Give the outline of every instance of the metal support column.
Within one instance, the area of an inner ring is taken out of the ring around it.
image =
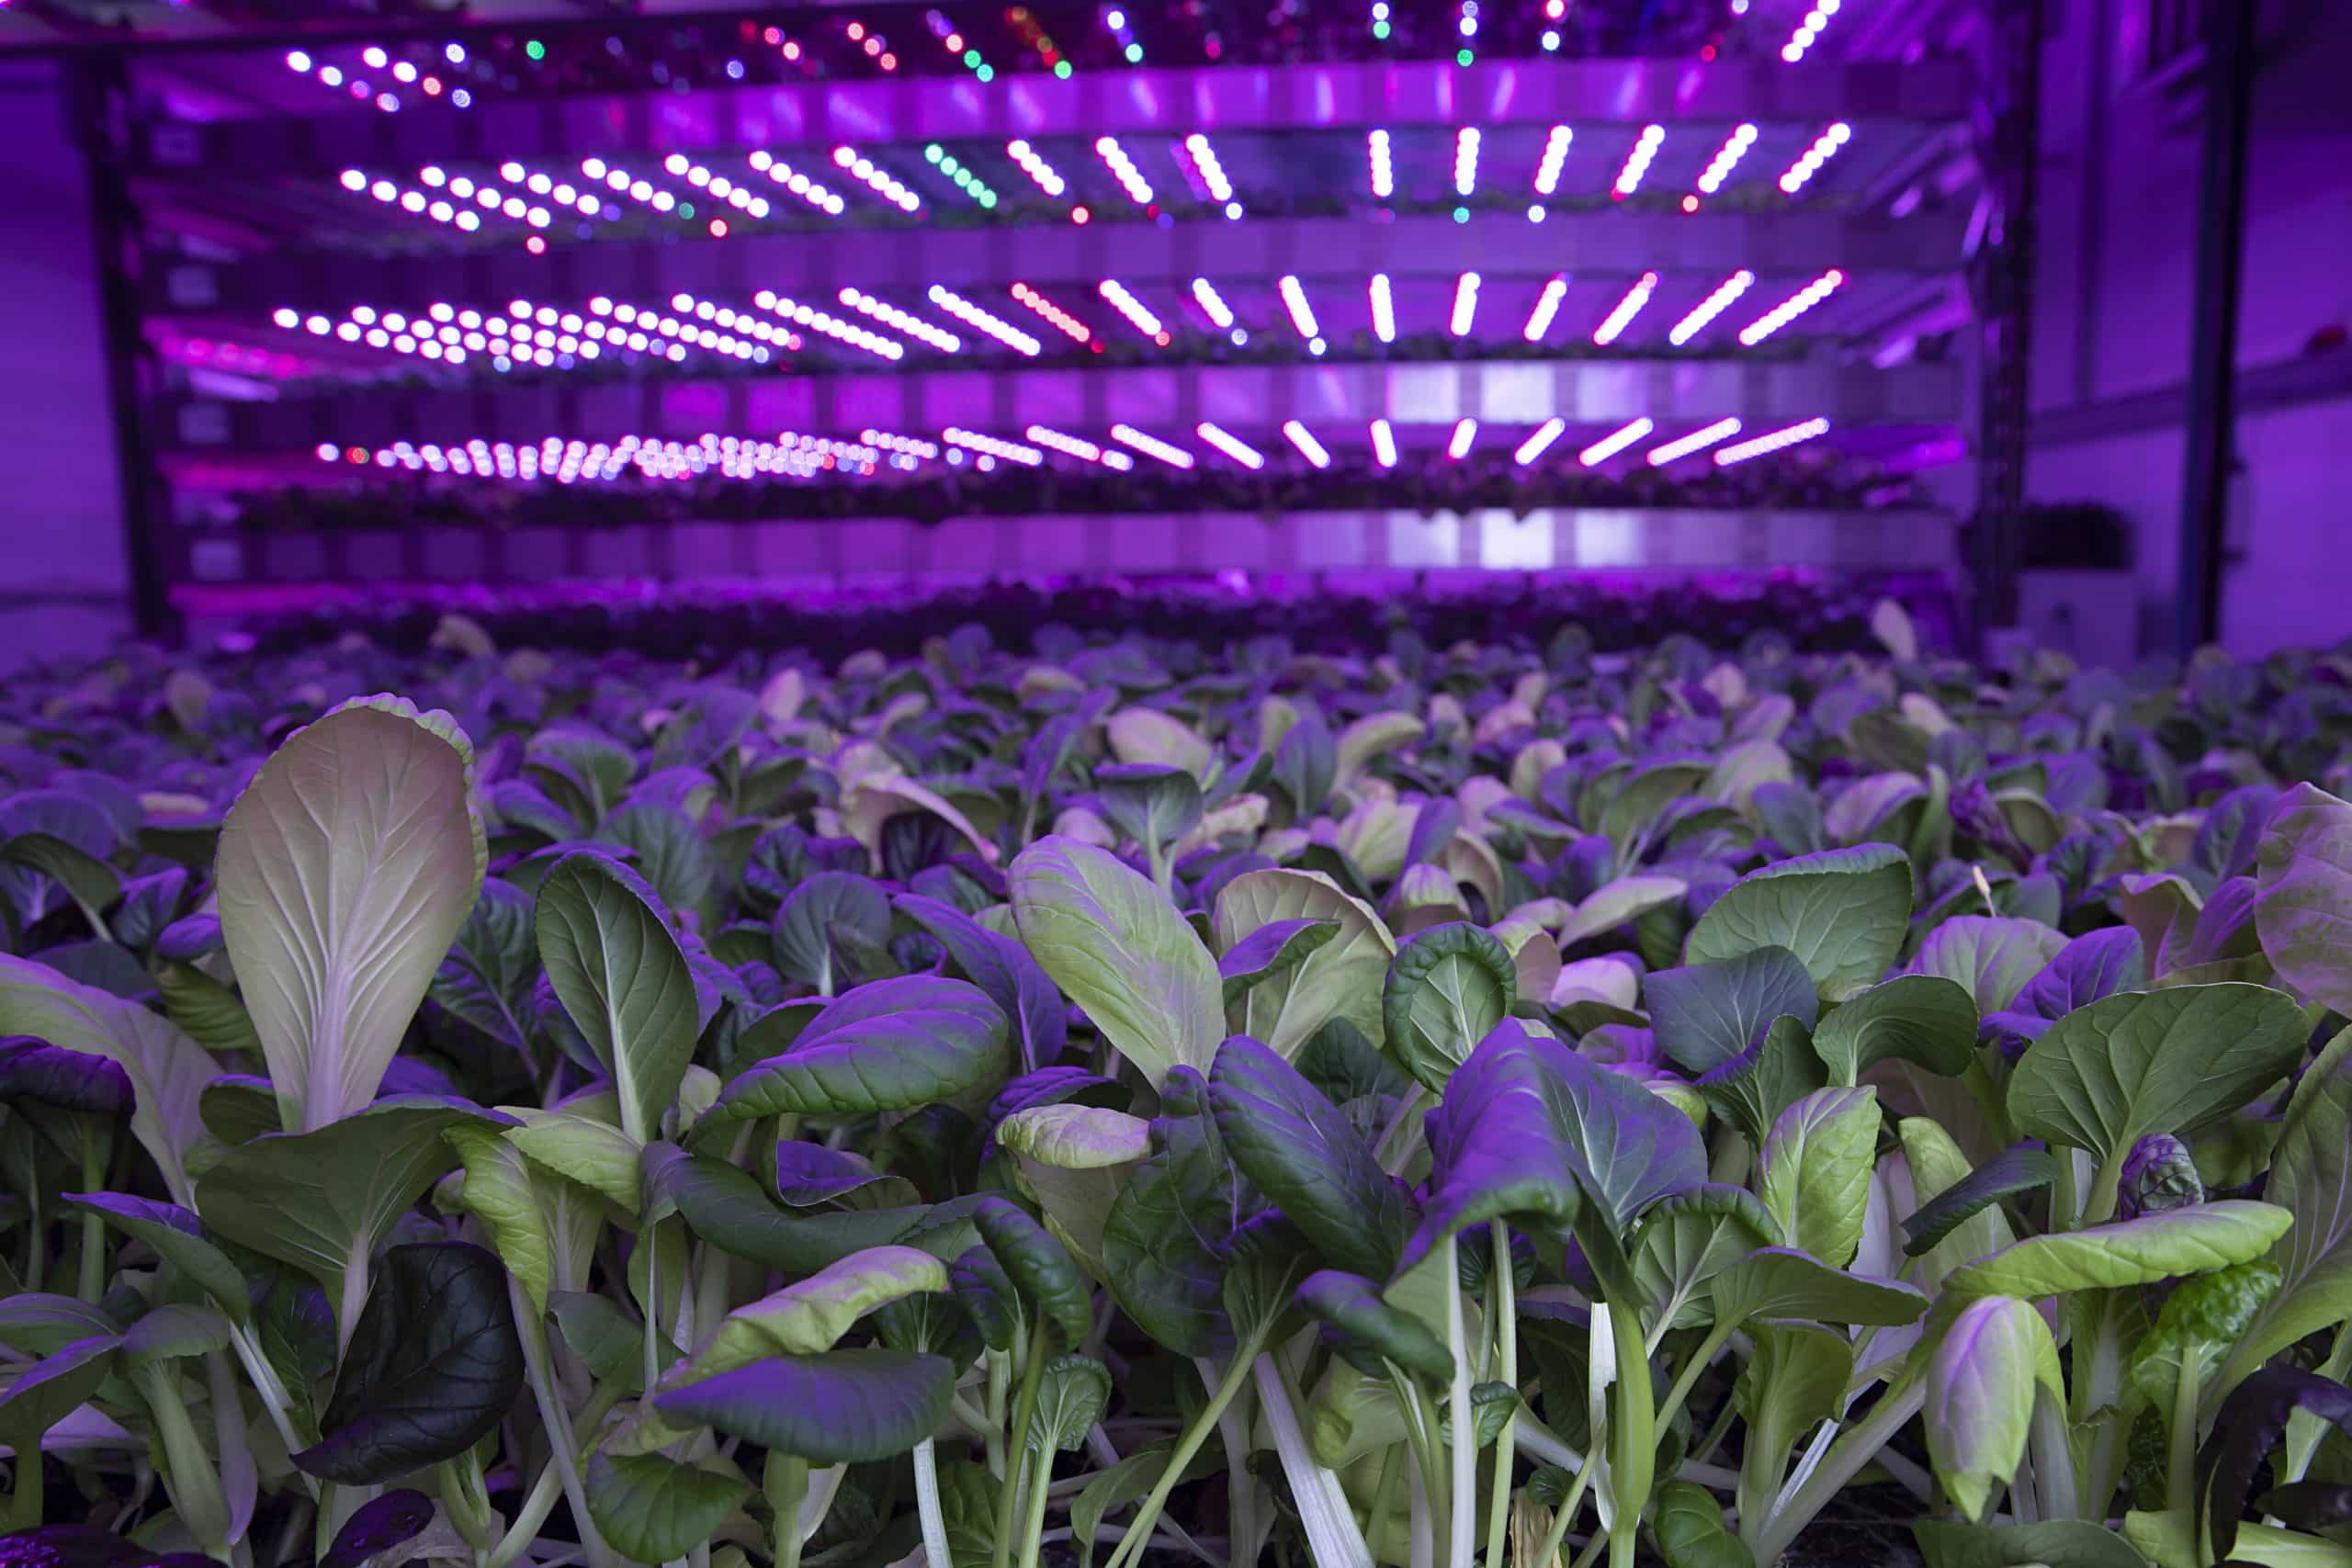
[[[2182,659],[2221,634],[2221,596],[2230,475],[2234,457],[2236,354],[2243,253],[2246,157],[2251,110],[2256,5],[2250,0],[2207,0],[2205,30],[2203,160],[2200,187],[2189,378],[2185,413],[2186,448],[2175,600],[2175,649]]]
[[[2000,0],[1992,6],[1992,51],[1977,127],[1993,208],[1991,222],[1971,281],[1981,327],[1979,503],[1968,553],[1973,592],[1972,621],[1980,650],[1985,631],[2015,624],[2018,612],[2017,580],[2022,559],[2030,388],[2030,333],[2034,267],[2043,0]]]
[[[141,266],[146,249],[128,174],[128,140],[131,123],[127,71],[120,58],[96,57],[77,62],[69,83],[72,135],[83,151],[88,174],[94,256],[99,293],[112,436],[119,472],[133,624],[140,637],[170,640],[177,631],[167,582],[168,503],[155,460],[149,425],[153,405],[142,323]]]

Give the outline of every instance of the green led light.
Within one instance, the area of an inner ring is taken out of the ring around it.
[[[1472,64],[1475,57],[1472,49],[1464,48],[1458,51],[1456,58],[1458,64],[1465,67]]]
[[[968,171],[958,170],[954,176],[956,182],[960,187],[968,189],[972,183],[972,177]]]
[[[1057,62],[1054,68],[1054,73],[1059,79],[1069,79],[1073,73],[1073,68],[1066,59]]]
[[[997,197],[993,191],[982,191],[978,197],[981,207],[991,209],[997,205]]]
[[[941,163],[944,155],[943,147],[936,143],[927,144],[923,153],[928,162],[936,164]]]
[[[1385,21],[1381,21],[1374,23],[1372,30],[1375,39],[1385,40],[1390,36],[1391,30],[1390,24]]]
[[[1125,49],[1125,58],[1131,62],[1140,62],[1143,58],[1143,51],[1140,43],[1129,42]]]
[[[1469,209],[1464,206],[1457,206],[1453,210],[1454,220],[1458,223],[1467,223],[1469,217]]]
[[[692,202],[680,202],[677,207],[677,212],[682,219],[691,220],[695,215],[695,209]]]
[[[939,160],[939,165],[944,173],[955,175],[961,169],[961,165],[951,156],[946,156]]]
[[[545,45],[539,39],[530,39],[526,46],[526,53],[532,61],[537,62],[544,60],[546,53]]]
[[[977,77],[980,82],[985,83],[991,81],[994,74],[993,69],[989,65],[983,63],[977,68],[976,73]]]
[[[978,67],[982,62],[982,58],[978,49],[967,49],[964,53],[963,58],[964,63],[968,67]]]

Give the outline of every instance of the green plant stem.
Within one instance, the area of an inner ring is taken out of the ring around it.
[[[1001,1481],[1006,1472],[1007,1460],[1003,1436],[1010,1392],[1011,1351],[989,1351],[987,1356],[988,1376],[984,1408],[987,1420],[985,1449],[988,1465],[993,1476]]]
[[[1054,1448],[1049,1443],[1035,1453],[1027,1488],[1027,1506],[1021,1533],[1019,1568],[1037,1568],[1052,1467]]]
[[[996,1517],[996,1536],[992,1556],[993,1568],[1008,1568],[1020,1500],[1022,1481],[1029,1467],[1029,1429],[1034,1418],[1043,1371],[1050,1344],[1051,1325],[1040,1311],[1029,1342],[1008,1433],[1007,1468],[1000,1490]]]
[[[1589,1568],[1596,1560],[1604,1545],[1614,1545],[1615,1533],[1605,1529],[1597,1531],[1573,1561],[1572,1568]]]
[[[1630,1300],[1612,1307],[1608,1315],[1617,1354],[1618,1374],[1612,1388],[1611,1486],[1616,1501],[1610,1549],[1612,1568],[1634,1568],[1639,1520],[1652,1483],[1656,1444],[1656,1416],[1644,1338],[1637,1312]]]
[[[1498,1380],[1517,1390],[1518,1381],[1515,1322],[1515,1286],[1508,1225],[1498,1220],[1490,1223],[1490,1242],[1495,1262],[1490,1271],[1489,1310],[1494,1321]],[[1516,1405],[1506,1417],[1497,1439],[1490,1489],[1486,1555],[1487,1568],[1504,1568],[1513,1475],[1514,1435]]]
[[[1659,1427],[1670,1423],[1679,1412],[1699,1378],[1729,1341],[1736,1326],[1712,1326],[1707,1337],[1687,1359],[1682,1370],[1655,1411],[1655,1421]]]
[[[1529,1561],[1527,1568],[1556,1568],[1558,1555],[1573,1521],[1575,1502],[1580,1501],[1581,1494],[1579,1490],[1557,1510],[1538,1549]]]
[[[2198,1397],[2200,1382],[2199,1357],[2184,1353],[2177,1373],[2168,1444],[2165,1503],[2169,1508],[2190,1510],[2190,1500],[2196,1495],[2193,1482],[2198,1425]]]
[[[1148,862],[1152,880],[1164,897],[1170,896],[1170,867],[1166,846],[1155,838],[1146,841]]]
[[[1758,1563],[1776,1562],[1800,1532],[1923,1405],[1925,1391],[1924,1376],[1913,1371],[1891,1387],[1862,1420],[1843,1433],[1811,1475],[1762,1521],[1741,1520],[1741,1533],[1749,1542]]]
[[[775,1568],[797,1568],[802,1555],[802,1540],[798,1517],[801,1504],[808,1493],[808,1463],[805,1458],[772,1451],[766,1457],[762,1487],[771,1508],[773,1520],[772,1562]]]
[[[104,1292],[107,1254],[104,1239],[104,1217],[97,1210],[85,1208],[82,1213],[78,1280],[80,1299],[95,1304]],[[76,1115],[82,1190],[94,1193],[104,1189],[110,1133],[89,1115]]]
[[[1416,1506],[1416,1533],[1431,1525],[1439,1489],[1434,1483],[1439,1473],[1434,1448],[1433,1423],[1428,1417],[1426,1404],[1417,1387],[1392,1365],[1387,1366],[1388,1375],[1407,1428],[1408,1446],[1411,1458],[1412,1495]]]
[[[918,1515],[928,1568],[952,1568],[939,1490],[934,1441],[928,1436],[914,1447],[913,1460]]]
[[[28,1231],[26,1259],[22,1274],[27,1292],[40,1292],[46,1277],[46,1225],[42,1212],[39,1180],[29,1183],[26,1195]]]
[[[508,1282],[511,1311],[521,1333],[526,1375],[563,1486],[589,1568],[609,1568],[613,1559],[589,1511],[581,1477],[578,1441],[553,1382],[548,1342],[545,1324],[511,1274]]]
[[[530,1492],[525,1495],[513,1520],[483,1561],[483,1568],[507,1568],[531,1546],[561,1492],[561,1478],[552,1458],[543,1466]]]
[[[1475,1561],[1476,1550],[1476,1483],[1477,1444],[1465,1326],[1456,1255],[1457,1238],[1448,1234],[1442,1264],[1446,1286],[1447,1337],[1453,1366],[1449,1395],[1452,1421],[1450,1446],[1449,1562],[1465,1568]]]
[[[1192,1418],[1179,1437],[1159,1478],[1141,1505],[1104,1568],[1124,1568],[1139,1559],[1179,1479],[1216,1427],[1218,1416],[1250,1380],[1252,1362],[1262,1348],[1266,1333],[1262,1327],[1236,1346],[1232,1361],[1212,1392],[1207,1404]]]

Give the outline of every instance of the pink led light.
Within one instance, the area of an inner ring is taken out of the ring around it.
[[[1654,448],[1646,457],[1651,466],[1664,466],[1680,458],[1693,454],[1739,433],[1742,422],[1736,417],[1726,417],[1701,429]]]
[[[1449,323],[1452,335],[1462,337],[1467,335],[1474,322],[1481,276],[1474,272],[1465,272],[1459,276]]]
[[[1262,469],[1265,460],[1264,456],[1244,442],[1213,423],[1202,422],[1196,425],[1196,434],[1232,460],[1251,470]]]
[[[1666,137],[1664,126],[1653,123],[1644,129],[1631,151],[1612,187],[1612,197],[1621,199],[1631,196],[1637,191]]]
[[[1063,309],[1023,283],[1016,282],[1009,289],[1015,300],[1040,316],[1078,343],[1086,344],[1091,340],[1091,329]]]
[[[1595,467],[1650,434],[1655,429],[1654,422],[1645,415],[1635,419],[1585,448],[1579,454],[1579,463],[1586,468]]]
[[[1740,331],[1738,341],[1742,346],[1752,346],[1765,340],[1799,317],[1809,311],[1842,286],[1846,278],[1842,271],[1833,268]]]
[[[1094,144],[1094,150],[1111,170],[1127,195],[1137,206],[1149,208],[1157,201],[1154,190],[1132,159],[1114,138],[1106,135],[1098,138]]]
[[[1532,463],[1554,444],[1566,428],[1566,419],[1555,415],[1531,434],[1514,452],[1514,460],[1520,466],[1526,466]]]
[[[1283,423],[1282,432],[1306,458],[1313,467],[1319,470],[1329,468],[1330,458],[1329,451],[1298,420],[1293,419]]]
[[[1836,155],[1851,138],[1851,129],[1847,123],[1841,121],[1831,124],[1803,155],[1779,178],[1779,187],[1783,193],[1793,196],[1816,175],[1830,158]]]
[[[1715,195],[1732,171],[1747,154],[1758,138],[1758,128],[1752,124],[1743,123],[1735,129],[1714,155],[1697,181],[1697,191],[1703,195]]]
[[[867,186],[903,212],[911,215],[917,213],[922,205],[918,194],[853,147],[842,145],[835,148],[832,156],[834,165]]]
[[[1105,279],[1099,286],[1100,294],[1138,330],[1162,346],[1167,346],[1171,339],[1162,321],[1123,285],[1114,280]]]
[[[1384,344],[1392,344],[1396,336],[1390,281],[1386,274],[1374,274],[1371,279],[1369,288],[1371,311],[1375,336]]]
[[[936,284],[928,289],[927,299],[935,306],[978,328],[994,339],[1025,356],[1035,356],[1041,352],[1042,344],[1038,339],[953,291]]]
[[[1042,465],[1045,454],[1039,449],[956,427],[951,426],[943,431],[943,440],[950,445],[964,447],[989,457],[1034,467]]]
[[[1173,468],[1188,470],[1195,465],[1193,456],[1184,449],[1148,434],[1124,423],[1112,426],[1111,434],[1114,439]]]
[[[1065,194],[1068,188],[1066,179],[1023,139],[1008,141],[1006,152],[1017,164],[1047,196],[1057,198]]]
[[[956,353],[962,346],[961,340],[953,334],[857,288],[843,287],[837,295],[841,302],[911,337],[944,353]]]
[[[1534,188],[1537,195],[1548,197],[1555,193],[1573,139],[1573,130],[1564,123],[1551,129],[1534,179]]]
[[[755,151],[749,155],[748,162],[754,170],[764,174],[772,182],[831,216],[839,217],[845,212],[845,202],[841,196],[764,151]]]
[[[1722,448],[1713,457],[1719,466],[1729,466],[1786,448],[1792,446],[1815,439],[1827,433],[1831,423],[1826,418],[1816,418]]]
[[[1541,343],[1547,333],[1567,290],[1567,278],[1566,273],[1555,273],[1545,284],[1522,330],[1522,336],[1528,343]]]
[[[1730,305],[1737,300],[1755,283],[1755,275],[1744,267],[1730,276],[1680,320],[1669,332],[1669,343],[1676,347],[1685,344]]]
[[[1470,452],[1477,432],[1478,422],[1473,417],[1464,417],[1458,421],[1450,437],[1447,448],[1447,456],[1450,460],[1459,461]]]
[[[1629,289],[1593,334],[1592,341],[1598,346],[1606,346],[1613,343],[1648,303],[1659,282],[1658,274],[1646,271]]]
[[[1392,425],[1386,418],[1371,421],[1370,433],[1376,460],[1383,468],[1394,468],[1398,461],[1398,450]]]

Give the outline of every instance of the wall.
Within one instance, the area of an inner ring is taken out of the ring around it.
[[[128,573],[85,162],[67,137],[61,83],[47,62],[0,60],[0,211],[6,214],[6,242],[0,245],[0,428],[6,435],[7,465],[0,496],[0,669],[48,657],[78,657],[102,651],[130,630]]]
[[[2031,378],[2033,433],[2027,483],[2032,500],[2099,500],[2119,508],[2133,525],[2143,647],[2162,647],[2169,635],[2185,457],[2182,421],[2194,303],[2203,96],[2193,73],[2168,85],[2145,79],[2147,0],[2051,0],[2057,22],[2045,46]],[[2233,499],[2233,557],[2224,578],[2222,641],[2244,654],[2352,635],[2352,596],[2340,592],[2345,574],[2313,568],[2341,558],[2331,531],[2352,478],[2352,349],[2324,360],[2305,355],[2314,332],[2352,321],[2352,121],[2345,105],[2342,62],[2352,54],[2352,8],[2335,0],[2265,0],[2260,13],[2248,174],[2239,354],[2242,400],[2236,450],[2245,469]]]

